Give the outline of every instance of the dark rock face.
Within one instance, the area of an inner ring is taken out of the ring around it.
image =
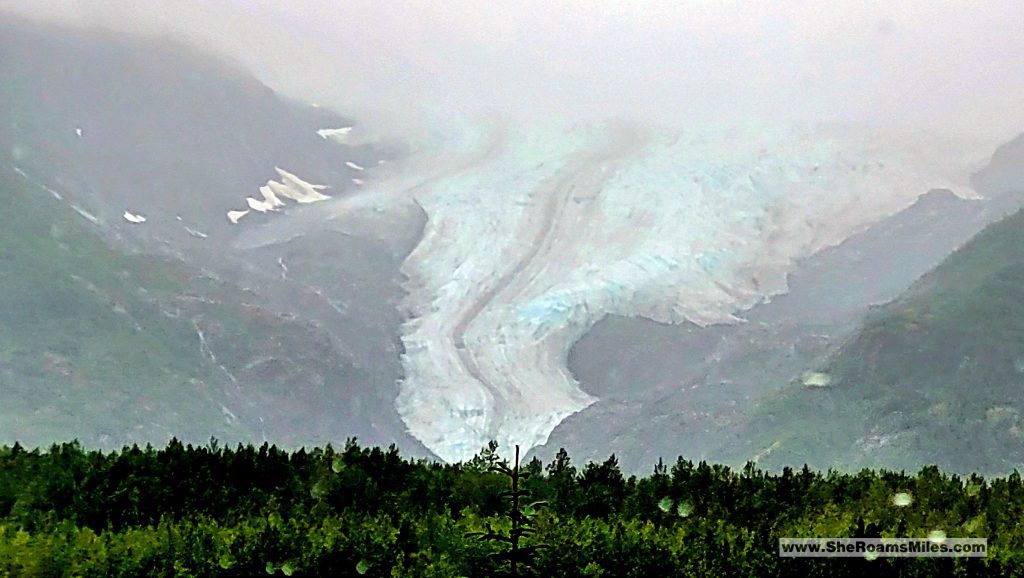
[[[895,298],[986,225],[1022,207],[1024,196],[1012,192],[1024,168],[1024,138],[998,149],[990,165],[976,176],[976,183],[986,200],[964,201],[947,191],[930,191],[909,208],[878,223],[836,247],[822,251],[800,263],[789,278],[790,292],[741,314],[746,323],[702,328],[691,324],[670,327],[644,319],[611,317],[601,321],[572,348],[568,365],[585,390],[601,398],[593,406],[565,420],[535,454],[547,459],[561,446],[583,459],[601,459],[615,452],[629,470],[644,471],[662,458],[736,459],[745,441],[737,437],[753,409],[773,392],[796,381],[831,354],[858,329],[861,318],[875,307]],[[751,459],[758,448],[747,448]]]
[[[354,122],[313,106],[285,100],[233,64],[162,39],[134,38],[31,24],[6,17],[0,20],[0,163],[95,218],[91,227],[117,251],[177,263],[183,284],[211,281],[229,289],[253,316],[272,319],[282,333],[267,335],[261,351],[240,352],[235,375],[243,389],[238,406],[228,408],[270,439],[295,444],[342,440],[352,435],[372,444],[398,443],[418,455],[428,453],[406,433],[392,405],[400,377],[398,326],[403,321],[397,309],[402,293],[399,266],[420,236],[425,216],[413,206],[376,216],[373,226],[352,227],[343,220],[327,225],[318,215],[329,202],[306,206],[289,202],[282,214],[249,214],[236,226],[227,222],[226,211],[247,209],[246,197],[260,198],[258,188],[283,169],[311,183],[326,185],[325,194],[342,199],[358,188],[350,179],[364,175],[345,165],[349,161],[368,167],[400,153],[393,149],[349,146],[319,137],[317,129],[350,126]],[[288,221],[317,223],[257,244],[238,240]],[[211,347],[231,348],[231,330],[218,333],[216,320],[208,320]],[[121,217],[125,210],[146,217],[145,224],[131,224]],[[111,416],[111,431],[118,430],[117,416]],[[246,384],[277,384],[248,390]]]

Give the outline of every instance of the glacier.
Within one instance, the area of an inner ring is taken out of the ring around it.
[[[402,330],[404,376],[395,406],[411,434],[442,459],[453,462],[468,459],[493,439],[503,448],[541,445],[558,423],[596,400],[580,388],[565,366],[569,348],[596,322],[608,314],[646,317],[663,323],[742,323],[742,311],[787,290],[787,275],[797,260],[839,243],[880,219],[908,206],[930,189],[945,188],[965,197],[976,196],[967,178],[983,156],[966,154],[961,143],[913,132],[879,131],[838,126],[793,127],[747,126],[672,132],[637,128],[624,124],[587,125],[549,121],[472,127],[460,138],[457,127],[447,126],[437,134],[460,152],[445,160],[448,166],[413,186],[391,187],[413,197],[428,216],[423,238],[405,261],[408,319]],[[435,143],[438,165],[446,147]]]

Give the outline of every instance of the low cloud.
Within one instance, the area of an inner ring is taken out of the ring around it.
[[[1024,70],[1018,59],[1024,52],[1024,5],[1013,0],[979,3],[914,0],[899,3],[840,1],[827,4],[790,0],[781,2],[689,1],[592,1],[508,0],[504,2],[347,0],[343,2],[248,0],[170,0],[162,2],[36,0],[30,3],[0,0],[0,8],[47,20],[149,34],[165,34],[222,52],[242,61],[278,91],[353,113],[406,121],[429,110],[454,110],[470,114],[498,111],[512,117],[550,114],[587,120],[612,116],[680,127],[743,122],[836,122],[917,124],[969,133],[1000,133],[1001,138],[1024,129]]]

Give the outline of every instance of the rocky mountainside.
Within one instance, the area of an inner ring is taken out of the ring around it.
[[[0,192],[6,219],[0,242],[0,439],[39,443],[72,437],[106,447],[171,437],[306,444],[356,437],[369,444],[398,444],[409,454],[465,460],[490,438],[531,447],[545,459],[563,446],[583,460],[619,453],[627,470],[645,470],[661,456],[785,464],[910,466],[932,460],[952,468],[1002,471],[1017,463],[1016,345],[1014,216],[965,245],[968,239],[1024,205],[1024,138],[1002,147],[968,185],[959,143],[848,127],[749,126],[674,134],[622,125],[587,126],[541,118],[515,123],[439,114],[424,121],[433,139],[414,154],[398,146],[353,146],[364,126],[310,103],[286,100],[234,64],[172,41],[42,26],[0,17]]]
[[[1024,212],[1018,212],[986,228],[894,300],[872,311],[856,332],[813,369],[828,380],[819,387],[797,383],[774,394],[754,408],[753,417],[724,445],[732,456],[761,452],[763,464],[776,467],[795,462],[850,468],[882,465],[912,469],[931,462],[949,471],[1005,474],[1024,465],[1024,433],[1021,420],[1024,404]],[[977,177],[984,187],[1024,190],[1024,138],[1020,138],[998,150],[991,167]]]
[[[896,452],[885,457],[849,453],[857,440],[874,434],[834,429],[831,424],[845,423],[853,429],[871,421],[831,401],[815,384],[840,379],[822,368],[836,355],[855,360],[847,342],[859,334],[864,317],[903,292],[986,225],[1016,211],[1024,202],[1024,137],[996,151],[989,165],[972,179],[984,199],[964,201],[944,190],[931,191],[905,210],[879,222],[837,246],[803,260],[789,277],[789,292],[740,314],[744,323],[701,327],[688,323],[670,326],[639,318],[608,317],[574,345],[568,365],[585,390],[601,401],[562,423],[537,455],[550,456],[560,447],[596,459],[613,452],[632,457],[626,467],[645,470],[661,456],[682,455],[740,463],[771,453],[770,465],[801,465],[806,461],[822,466],[918,464],[936,460],[940,455],[906,451],[903,461],[895,461]],[[896,366],[918,363],[920,359],[903,350],[890,350],[888,360]],[[792,434],[805,444],[782,452],[778,444]],[[994,454],[974,467],[999,470]],[[830,447],[817,442],[821,434],[835,440]],[[772,401],[781,389],[792,392],[781,401]],[[765,408],[770,406],[773,426],[766,425]],[[957,386],[947,378],[945,389]]]
[[[277,240],[258,233],[286,221],[301,223],[313,201],[345,196],[370,179],[377,161],[395,157],[396,150],[349,146],[339,140],[352,122],[310,104],[286,101],[236,66],[174,42],[49,27],[3,17],[0,21],[0,160],[5,221],[0,277],[5,281],[0,369],[4,382],[0,436],[42,442],[74,436],[106,446],[132,441],[161,441],[173,434],[191,439],[270,440],[293,445],[358,437],[370,443],[399,443],[417,453],[425,450],[405,434],[393,406],[398,377],[397,304],[401,296],[399,264],[418,238],[423,216],[413,208],[374,217],[388,232],[387,239],[367,234],[365,225],[300,227]]]

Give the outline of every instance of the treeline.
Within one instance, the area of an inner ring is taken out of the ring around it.
[[[481,540],[474,534],[508,527],[507,477],[490,469],[500,461],[492,445],[468,463],[450,465],[403,459],[395,449],[364,448],[351,441],[340,451],[329,447],[287,452],[273,446],[195,447],[174,441],[162,449],[132,447],[113,453],[84,450],[76,442],[29,452],[17,445],[0,448],[0,576],[344,576],[491,577],[508,571],[499,558],[501,540]],[[865,470],[858,473],[818,472],[806,469],[769,474],[749,465],[741,470],[680,459],[670,466],[659,463],[648,476],[624,476],[615,459],[576,466],[563,451],[548,465],[535,460],[521,466],[529,475],[522,484],[539,503],[524,507],[535,533],[523,541],[538,547],[531,567],[519,574],[549,577],[616,576],[931,576],[1024,575],[1024,486],[1018,473],[999,479],[949,477],[931,466],[916,473]],[[778,557],[778,537],[935,537],[939,531],[949,537],[986,537],[990,556],[982,559],[794,559]]]

